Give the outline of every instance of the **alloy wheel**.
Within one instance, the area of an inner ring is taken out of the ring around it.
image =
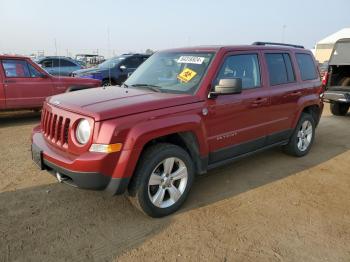
[[[298,139],[297,146],[300,151],[306,151],[308,148],[312,140],[313,132],[313,128],[312,124],[309,120],[305,120],[302,124],[299,130],[297,135]]]
[[[175,157],[167,158],[158,164],[151,174],[148,184],[148,194],[151,202],[157,207],[162,208],[166,208],[171,206],[175,204],[182,196],[186,189],[188,178],[188,172],[187,168],[185,164],[181,159]]]

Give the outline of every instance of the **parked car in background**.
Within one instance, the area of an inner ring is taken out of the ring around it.
[[[0,55],[0,110],[8,110],[31,109],[39,110],[41,107],[46,97],[66,92],[101,86],[101,81],[93,79],[81,79],[69,77],[56,77],[49,74],[29,58],[25,57],[15,56]]]
[[[320,64],[319,65],[319,69],[321,77],[323,77],[328,70],[329,62],[330,61],[326,61]]]
[[[44,106],[41,124],[32,131],[32,153],[34,162],[42,169],[46,169],[61,182],[87,189],[104,190],[113,195],[126,192],[134,205],[150,216],[159,217],[173,213],[183,204],[189,193],[196,174],[202,174],[213,168],[269,148],[280,146],[289,154],[299,157],[305,156],[311,149],[315,136],[315,129],[320,119],[323,108],[321,82],[316,63],[311,52],[299,46],[287,45],[271,47],[262,42],[247,46],[196,47],[168,50],[156,53],[140,66],[121,87],[96,89],[55,96],[47,100]],[[56,124],[55,119],[64,119],[60,126]]]
[[[99,55],[95,54],[78,54],[75,56],[75,60],[83,63],[87,66],[85,67],[92,67],[96,66],[101,63],[105,61],[105,60],[104,56]]]
[[[350,104],[350,39],[340,39],[335,43],[329,62],[328,70],[323,77],[323,81],[325,85],[326,90],[324,96],[325,101],[330,102],[330,108],[333,115],[342,116],[346,115],[349,110]]]
[[[78,70],[85,68],[81,63],[70,58],[66,57],[53,56],[49,56],[47,57],[42,57],[35,61],[37,63],[50,74],[52,75],[61,76],[71,76],[72,72]]]
[[[151,56],[147,54],[123,54],[123,55],[109,59],[95,67],[76,71],[71,74],[75,77],[89,78],[98,79],[102,81],[102,86],[117,85],[121,85],[136,68]]]

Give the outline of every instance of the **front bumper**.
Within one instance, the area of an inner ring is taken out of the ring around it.
[[[324,101],[327,102],[337,102],[346,103],[350,103],[350,94],[349,92],[339,91],[333,91],[329,90],[324,92]]]
[[[41,133],[34,133],[31,146],[33,160],[42,170],[46,170],[57,178],[59,182],[63,182],[72,186],[85,189],[98,190],[102,190],[111,195],[123,194],[127,190],[130,178],[118,178],[112,177],[112,171],[117,162],[117,158],[108,154],[94,153],[89,152],[85,155],[74,158],[68,155],[62,155],[53,147],[47,144]],[[101,168],[103,167],[113,167],[111,168]]]

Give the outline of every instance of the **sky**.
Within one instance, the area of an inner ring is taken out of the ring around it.
[[[56,0],[0,0],[0,53],[14,53],[28,55],[43,50],[46,55],[74,55],[78,53],[88,53],[97,52],[108,57],[127,52],[142,52],[147,49],[158,50],[177,47],[201,45],[250,44],[255,41],[269,41],[301,44],[308,48],[313,48],[317,41],[345,27],[350,27],[350,0],[344,0],[295,0],[291,1],[275,0],[245,0],[241,1],[215,0],[150,0],[146,1],[136,0]]]

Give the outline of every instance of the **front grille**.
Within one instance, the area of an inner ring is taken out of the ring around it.
[[[51,112],[44,107],[42,113],[41,125],[44,136],[53,143],[64,147],[68,145],[68,138],[70,123],[71,122],[70,118],[66,118],[57,114]]]

